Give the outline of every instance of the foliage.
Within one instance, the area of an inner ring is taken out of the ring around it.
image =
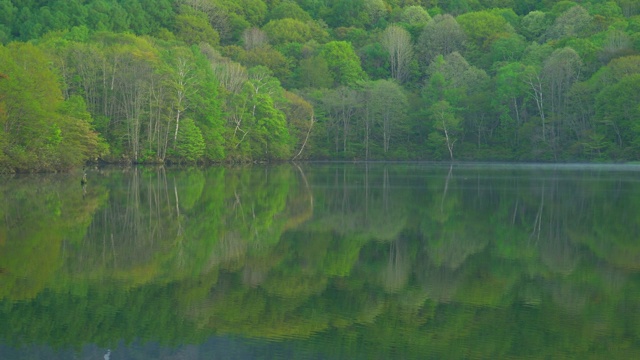
[[[632,230],[640,224],[636,172],[623,167],[503,166],[392,164],[334,164],[191,168],[136,167],[125,170],[111,169],[89,170],[86,189],[80,189],[77,173],[7,176],[0,186],[0,334],[4,355],[14,350],[47,347],[45,358],[64,358],[68,348],[81,349],[90,344],[119,351],[133,347],[147,357],[158,353],[158,345],[181,348],[186,342],[195,347],[212,337],[237,337],[250,342],[252,350],[265,340],[274,346],[293,346],[287,353],[349,358],[381,356],[422,359],[427,352],[438,358],[476,357],[521,358],[610,356],[615,347],[617,359],[638,355],[638,317],[628,309],[638,309],[640,248]],[[371,86],[388,90],[393,82],[383,80]],[[433,110],[447,111],[445,103],[436,103]],[[144,349],[139,343],[153,342],[152,349]],[[302,105],[290,114],[306,112]]]
[[[314,108],[318,122],[308,135],[315,145],[309,148],[308,158],[357,158],[368,153],[362,141],[372,129],[367,106],[355,106],[366,98],[366,81],[395,79],[406,94],[408,122],[397,129],[397,136],[407,140],[386,152],[370,146],[371,158],[400,159],[438,159],[440,138],[430,109],[437,101],[448,101],[460,119],[460,136],[456,143],[458,159],[474,160],[601,161],[637,160],[635,124],[630,120],[634,110],[619,102],[608,74],[620,58],[634,64],[640,49],[639,7],[632,0],[607,1],[458,0],[449,2],[389,0],[278,0],[161,0],[14,1],[0,0],[0,43],[5,44],[0,72],[0,117],[6,126],[0,137],[0,165],[3,171],[54,171],[72,168],[90,160],[118,163],[158,163],[188,160],[176,151],[181,120],[190,118],[203,136],[205,152],[196,151],[197,162],[286,160],[295,142],[282,131],[258,130],[257,124],[284,123],[288,134],[296,133],[293,119],[281,119],[269,110],[257,114],[259,100],[281,112],[284,90],[301,94]],[[267,67],[282,89],[274,92],[251,94],[247,71],[254,67]],[[473,76],[469,84],[445,76],[441,98],[434,97],[439,79],[432,65],[442,55],[441,67]],[[332,95],[353,92],[354,103],[337,123],[332,113]],[[16,54],[32,52],[30,66],[16,66]],[[505,71],[520,73],[507,81],[523,81],[527,86],[506,85]],[[330,97],[323,102],[315,96],[324,92]],[[609,104],[617,104],[626,109],[624,114]],[[264,152],[267,143],[279,151]],[[40,82],[18,80],[42,77]]]

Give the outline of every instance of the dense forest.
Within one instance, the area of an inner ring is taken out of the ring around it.
[[[540,0],[159,0],[0,0],[0,143],[0,167],[2,171],[47,171],[68,169],[90,161],[118,163],[197,163],[319,159],[367,160],[377,159],[545,161],[634,161],[640,158],[640,3],[635,0]]]

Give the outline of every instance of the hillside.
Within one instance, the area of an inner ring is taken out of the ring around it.
[[[632,161],[640,159],[640,2],[633,0],[536,1],[532,0],[298,0],[95,0],[0,1],[0,75],[0,171],[52,171],[73,168],[91,160],[118,163],[195,163],[265,161],[296,159],[491,160],[514,161]]]

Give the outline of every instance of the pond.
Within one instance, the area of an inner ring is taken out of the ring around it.
[[[88,184],[80,186],[81,173],[8,176],[0,178],[0,359],[403,359],[640,358],[640,165],[537,165],[390,163],[308,163],[267,166],[190,168],[98,168],[87,171]]]

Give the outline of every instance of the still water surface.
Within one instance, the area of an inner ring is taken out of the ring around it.
[[[85,190],[80,185],[80,174],[14,176],[0,178],[0,359],[477,359],[640,358],[640,166],[551,166],[395,164],[367,164],[313,164],[194,169],[131,168],[91,170]]]

